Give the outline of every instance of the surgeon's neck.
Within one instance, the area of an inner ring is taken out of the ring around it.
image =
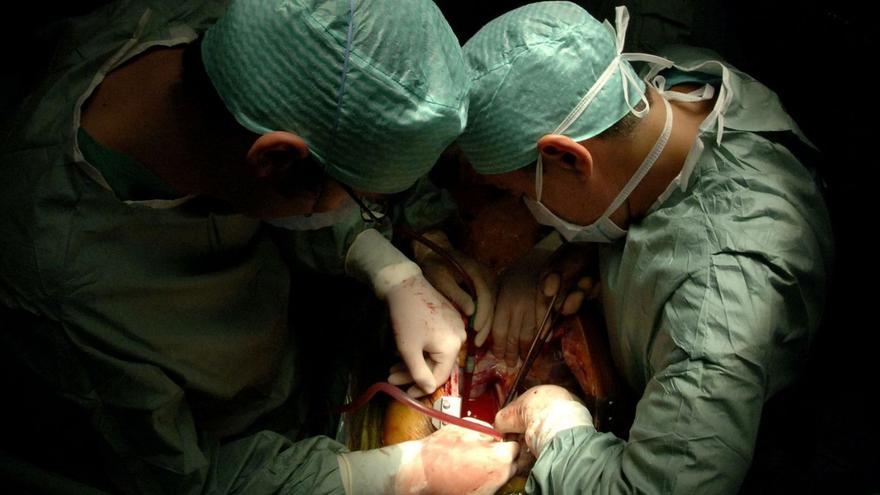
[[[708,100],[703,102],[670,102],[670,107],[673,113],[673,126],[669,139],[660,156],[620,210],[612,218],[620,226],[643,218],[651,207],[681,171],[692,146],[699,133],[699,125],[711,111],[715,100]],[[653,94],[652,104],[649,111],[625,147],[610,140],[602,144],[600,150],[610,162],[619,165],[617,181],[620,188],[631,178],[655,144],[662,133],[666,118],[666,109],[661,97],[652,86],[648,88]],[[696,88],[683,85],[671,89],[686,92]]]

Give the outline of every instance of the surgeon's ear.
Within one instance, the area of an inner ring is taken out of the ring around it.
[[[253,177],[263,179],[279,176],[286,171],[295,163],[309,156],[309,149],[304,140],[295,134],[281,131],[277,131],[262,135],[254,142],[247,154],[248,170]]]
[[[553,165],[578,174],[588,178],[592,174],[593,160],[591,153],[586,148],[567,136],[561,135],[549,134],[540,138],[537,144],[538,151],[542,156],[542,161],[545,167],[549,165]]]

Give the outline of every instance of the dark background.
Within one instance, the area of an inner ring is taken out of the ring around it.
[[[768,405],[761,433],[753,472],[742,491],[752,493],[880,493],[880,436],[875,409],[869,408],[878,390],[876,364],[879,324],[869,316],[869,295],[878,293],[872,283],[875,236],[868,191],[875,184],[877,99],[876,78],[877,18],[869,7],[848,2],[727,0],[627,0],[632,15],[627,50],[650,51],[659,42],[680,42],[713,48],[738,67],[775,90],[792,116],[823,153],[819,164],[835,229],[836,261],[835,275],[830,288],[827,315],[806,377],[791,397],[781,397],[782,406]],[[4,113],[26,90],[29,83],[38,78],[49,51],[32,37],[40,26],[57,19],[88,12],[106,1],[81,1],[50,6],[43,2],[17,3],[15,14],[8,7],[0,20],[0,110]],[[502,0],[489,2],[437,0],[462,43],[493,17],[528,2]],[[578,1],[598,19],[612,18],[614,2],[607,0]],[[667,27],[662,40],[640,36],[659,24]],[[763,448],[765,443],[784,445],[783,449]]]

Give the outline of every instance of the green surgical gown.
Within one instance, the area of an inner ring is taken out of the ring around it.
[[[824,200],[810,172],[777,138],[788,133],[806,141],[773,92],[747,75],[697,49],[674,47],[663,53],[677,63],[676,71],[702,73],[695,81],[705,80],[705,74],[721,77],[720,94],[713,113],[705,121],[678,183],[640,222],[631,225],[625,240],[600,248],[603,303],[614,361],[629,385],[641,395],[628,441],[584,426],[561,432],[542,453],[531,474],[527,489],[533,493],[571,493],[719,494],[736,493],[749,467],[764,403],[795,380],[803,366],[822,315],[825,287],[832,264],[832,235]]]
[[[226,2],[122,1],[102,7],[92,14],[56,24],[57,46],[46,79],[3,125],[0,157],[0,305],[35,316],[40,323],[22,328],[6,321],[0,340],[43,383],[82,412],[104,451],[108,475],[129,493],[342,493],[336,455],[344,447],[322,435],[300,440],[299,423],[309,406],[302,398],[302,378],[319,370],[301,370],[294,321],[288,321],[290,275],[285,259],[292,256],[313,269],[340,270],[347,245],[364,226],[359,213],[340,227],[293,234],[281,244],[264,224],[240,215],[214,213],[200,201],[168,198],[168,190],[148,200],[124,191],[163,190],[162,185],[127,182],[126,190],[110,187],[131,174],[110,174],[106,164],[89,163],[83,154],[102,155],[93,141],[77,143],[81,105],[109,71],[150,47],[179,45],[193,40],[221,15]],[[252,432],[255,423],[284,404],[294,404],[284,430]],[[408,220],[415,225],[440,219],[445,212],[435,206],[424,206],[424,194],[413,201]]]

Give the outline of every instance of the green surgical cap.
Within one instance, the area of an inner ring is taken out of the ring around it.
[[[527,5],[502,15],[486,25],[465,44],[463,49],[471,80],[468,126],[459,139],[460,147],[476,170],[484,174],[506,173],[523,167],[537,160],[536,142],[543,136],[551,133],[570,113],[619,54],[614,33],[610,26],[599,22],[581,7],[569,2],[542,2]],[[624,117],[631,109],[625,97],[622,70],[628,71],[637,84],[627,84],[629,100],[635,106],[646,88],[627,61],[623,61],[584,112],[563,133],[577,142],[598,135]]]
[[[224,103],[240,124],[254,133],[286,131],[300,135],[331,176],[347,185],[373,192],[393,193],[405,190],[428,171],[445,148],[463,131],[467,112],[467,80],[465,64],[457,38],[435,4],[428,0],[237,0],[230,5],[221,19],[206,32],[201,48],[206,71]]]

